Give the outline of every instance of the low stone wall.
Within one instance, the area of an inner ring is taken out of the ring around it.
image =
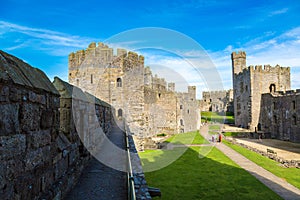
[[[133,173],[135,189],[136,197],[137,200],[150,200],[152,199],[148,191],[148,187],[146,181],[145,176],[143,172],[141,161],[137,151],[135,145],[134,141],[131,135],[129,135],[128,140],[129,144],[129,148],[132,156],[131,155],[131,160]]]
[[[236,142],[236,140],[232,138],[225,138],[232,143],[248,149],[255,152],[260,154],[261,155],[269,158],[276,161],[276,162],[281,163],[281,166],[289,168],[289,167],[293,167],[300,168],[300,161],[298,160],[286,160],[277,156],[276,154],[268,153],[246,145],[245,144]]]

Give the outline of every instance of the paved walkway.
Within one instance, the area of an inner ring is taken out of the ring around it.
[[[218,143],[214,146],[220,150],[232,160],[247,171],[254,176],[260,181],[275,192],[284,199],[289,200],[293,200],[300,199],[300,190],[278,177],[261,167],[254,163],[235,151],[225,145],[221,143]],[[203,126],[200,131],[201,135],[202,134],[209,142],[212,136],[208,134],[208,126]]]
[[[240,138],[235,138],[235,141],[246,145],[262,151],[267,152],[267,149],[271,149],[275,151],[277,154],[277,156],[286,160],[300,160],[300,144],[291,143],[291,142],[273,140],[271,139],[263,139],[260,141],[256,139]]]
[[[113,169],[105,165],[97,160],[98,159],[93,158],[88,165],[84,170],[77,184],[70,193],[66,196],[65,200],[116,200],[127,200],[127,173]],[[124,134],[118,127],[114,127],[111,132],[109,136],[109,140],[122,149],[125,147],[125,143]],[[110,152],[112,160],[118,163],[118,165],[125,165],[126,161],[123,153],[117,153],[117,149]],[[111,148],[111,143],[105,140],[102,146],[100,152],[108,154]]]

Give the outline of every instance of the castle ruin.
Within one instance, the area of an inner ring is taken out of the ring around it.
[[[201,111],[224,112],[232,112],[233,114],[233,90],[231,89],[229,90],[218,91],[202,92],[202,100],[200,100],[200,103]]]
[[[262,94],[267,93],[273,93],[277,91],[284,91],[290,90],[290,67],[282,67],[278,65],[272,67],[269,65],[264,65],[264,68],[260,65],[255,66],[246,66],[246,53],[242,51],[238,52],[239,53],[234,52],[231,54],[232,64],[233,89],[234,91],[234,107],[235,125],[243,127],[248,128],[253,131],[258,130],[259,120],[261,109],[261,100]]]
[[[188,92],[175,92],[175,83],[167,83],[165,79],[153,76],[150,68],[144,66],[144,57],[133,52],[118,48],[115,56],[113,49],[102,43],[91,43],[86,50],[82,50],[69,54],[69,83],[77,86],[104,101],[112,105],[115,109],[115,116],[120,125],[122,124],[138,137],[147,137],[162,133],[174,134],[175,133],[193,131],[198,129],[200,125],[200,112],[198,102],[196,99],[196,86],[188,86]]]

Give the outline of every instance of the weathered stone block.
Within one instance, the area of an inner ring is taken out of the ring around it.
[[[2,102],[4,102],[7,101],[5,102],[9,101],[9,87],[7,86],[1,86],[0,84],[0,101]]]
[[[64,176],[66,172],[68,167],[68,160],[67,158],[63,158],[56,163],[55,172],[55,180],[56,180],[63,176],[63,174]]]
[[[42,129],[46,129],[52,127],[54,119],[54,114],[52,110],[43,110],[41,116],[41,127]]]
[[[37,94],[31,91],[29,91],[28,96],[28,100],[32,102],[36,102],[37,98]]]
[[[37,148],[42,147],[51,143],[51,136],[49,128],[48,130],[34,131],[30,131],[27,137],[27,146],[30,148]]]
[[[24,130],[38,130],[40,125],[40,115],[39,106],[34,104],[25,103],[21,106],[20,117],[21,128]]]
[[[18,118],[19,112],[19,105],[17,104],[3,104],[5,105],[0,105],[0,117],[1,115],[0,122],[0,135],[4,135],[15,134],[20,132],[19,122]]]
[[[19,156],[14,158],[10,160],[2,162],[6,170],[6,176],[8,181],[12,181],[16,179],[16,177],[21,176],[24,171],[24,165],[22,161],[22,155]]]
[[[36,102],[44,105],[46,104],[46,99],[45,95],[37,95],[36,98]]]
[[[0,159],[7,159],[23,153],[24,151],[25,153],[26,145],[26,139],[25,135],[19,134],[18,135],[8,136],[0,136]]]
[[[62,151],[66,149],[71,145],[69,141],[64,134],[59,134],[59,136],[57,138],[56,143],[58,147],[59,150]]]
[[[43,157],[46,156],[43,154],[43,150],[42,148],[38,148],[38,149],[30,151],[28,151],[25,157],[25,168],[27,171],[32,170],[36,167],[40,165],[42,165],[43,161]],[[50,149],[49,150],[50,152]]]
[[[18,101],[22,101],[22,97],[21,92],[19,89],[15,88],[11,88],[10,91],[9,99],[12,101],[16,102]]]

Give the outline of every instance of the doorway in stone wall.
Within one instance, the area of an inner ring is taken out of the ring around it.
[[[276,85],[275,84],[271,84],[269,88],[270,92],[271,93],[277,92],[276,91]]]

